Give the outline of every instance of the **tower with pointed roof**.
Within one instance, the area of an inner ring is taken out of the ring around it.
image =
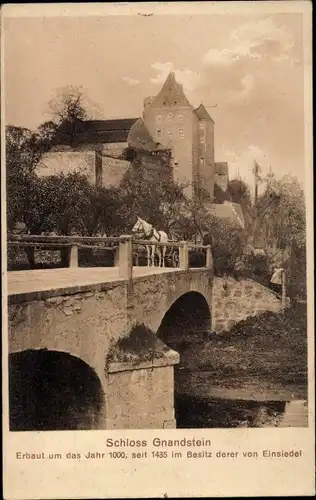
[[[211,199],[214,194],[214,122],[202,104],[195,110],[186,97],[182,85],[176,81],[175,74],[171,71],[157,96],[145,98],[144,103],[143,120],[154,141],[172,150],[174,180],[186,186],[186,194],[192,198],[196,195]]]

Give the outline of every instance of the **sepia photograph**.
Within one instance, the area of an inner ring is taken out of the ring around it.
[[[3,202],[6,274],[8,398],[9,431],[22,433],[33,431],[159,430],[161,440],[170,429],[308,428],[307,237],[306,199],[311,187],[307,181],[306,150],[305,69],[303,14],[299,12],[252,12],[216,14],[184,13],[157,15],[149,8],[136,10],[129,15],[80,15],[2,16],[3,101],[2,113],[5,198]]]

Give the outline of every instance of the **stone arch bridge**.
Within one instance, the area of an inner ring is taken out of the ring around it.
[[[167,268],[133,266],[133,246],[149,242],[135,242],[128,235],[117,238],[78,238],[26,236],[11,242],[13,246],[25,246],[28,251],[38,247],[42,249],[59,248],[68,268],[8,272],[8,321],[10,430],[26,430],[142,428],[164,428],[176,426],[174,404],[174,368],[179,362],[179,353],[169,347],[180,344],[170,341],[174,332],[181,337],[185,332],[201,334],[210,330],[220,331],[251,315],[280,310],[280,300],[270,291],[250,280],[237,280],[214,277],[210,247],[191,245],[185,242],[178,243],[179,261],[177,268]],[[113,267],[78,268],[78,250],[82,244],[114,240],[115,257]],[[199,250],[203,257],[199,267],[194,267],[190,255],[190,247]]]
[[[168,268],[132,267],[131,239],[123,236],[120,240],[118,264],[114,268],[77,268],[75,264],[66,269],[8,272],[8,312],[10,423],[13,430],[58,429],[175,427],[173,384],[173,366],[179,362],[179,354],[169,349],[150,359],[140,359],[107,361],[109,352],[123,338],[127,338],[135,325],[140,325],[156,334],[170,311],[177,312],[195,323],[194,327],[204,330],[211,328],[211,312],[213,271],[211,258],[207,247],[205,265],[199,268],[189,268],[188,247],[186,243],[180,244],[180,268]]]

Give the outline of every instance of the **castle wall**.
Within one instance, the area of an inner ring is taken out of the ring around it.
[[[119,187],[124,178],[128,171],[131,167],[131,163],[128,161],[105,156],[102,156],[102,187]]]
[[[120,158],[128,146],[127,142],[120,142],[118,143],[106,143],[102,144],[102,153],[110,156],[114,158]]]
[[[53,151],[45,154],[42,158],[40,163],[37,168],[38,175],[44,177],[52,175],[57,175],[62,173],[67,174],[77,171],[87,176],[88,180],[93,184],[96,182],[95,167],[96,156],[95,151]]]

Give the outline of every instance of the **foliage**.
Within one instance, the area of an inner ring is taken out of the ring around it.
[[[56,98],[50,102],[53,119],[40,125],[37,131],[33,132],[26,128],[9,125],[6,128],[6,169],[7,191],[7,218],[8,230],[11,230],[18,221],[25,221],[28,230],[34,231],[36,235],[42,226],[51,227],[53,223],[48,217],[50,198],[46,201],[45,196],[55,192],[56,201],[59,195],[58,180],[39,180],[36,175],[36,168],[40,161],[43,154],[49,150],[54,142],[61,140],[67,144],[73,144],[82,126],[83,120],[87,118],[87,114],[83,106],[83,93],[74,87],[66,87],[60,91]],[[60,222],[58,230],[64,231]],[[66,183],[61,184],[61,192]],[[69,225],[66,219],[65,226]],[[44,220],[40,222],[42,216]]]
[[[230,195],[228,191],[225,192],[219,185],[215,183],[214,186],[214,203],[221,204],[225,202],[226,201],[230,201]]]
[[[114,362],[150,361],[154,359],[163,357],[169,349],[158,337],[155,333],[143,324],[135,324],[132,328],[128,336],[121,339],[111,348],[107,358],[107,363]]]
[[[164,230],[173,239],[184,239],[191,240],[198,232],[202,233],[203,227],[203,222],[207,215],[200,202],[194,202],[187,198],[184,192],[185,185],[178,184],[169,179],[158,178],[154,181],[147,178],[144,174],[144,167],[130,170],[125,178],[119,191],[122,204],[120,211],[120,215],[125,222],[126,227],[132,227],[136,220],[137,215],[149,222],[158,230]]]
[[[243,257],[242,267],[239,271],[239,275],[243,275],[254,280],[259,282],[265,286],[269,286],[272,273],[273,273],[273,266],[271,266],[271,260],[268,255],[264,253],[260,254],[252,253]]]
[[[32,186],[32,196],[26,219],[27,227],[32,234],[38,234],[53,231],[61,235],[77,234],[91,236],[101,233],[111,233],[113,229],[119,226],[120,221],[117,214],[119,208],[118,199],[114,190],[94,187],[88,181],[85,175],[75,171],[66,175],[60,174],[41,178],[35,177]]]
[[[226,220],[219,220],[213,217],[208,234],[204,235],[203,244],[211,244],[213,257],[214,271],[217,275],[228,274],[233,273],[237,262],[242,258],[246,243],[244,230],[228,219]]]
[[[84,121],[88,119],[88,115],[84,101],[84,94],[81,89],[73,86],[66,86],[58,90],[56,97],[50,101],[49,106],[52,117],[52,121],[44,123],[45,131],[49,136],[53,144],[56,143],[74,146],[76,145],[78,140],[84,132]]]
[[[230,201],[240,204],[242,207],[247,206],[251,206],[251,197],[249,188],[247,184],[243,181],[239,179],[234,179],[230,181],[229,180],[227,190],[230,197]]]
[[[7,222],[9,231],[18,221],[24,221],[28,214],[32,203],[36,181],[35,169],[42,155],[47,149],[47,144],[40,134],[21,127],[16,127],[10,125],[6,127],[6,172],[7,194]]]
[[[266,245],[271,246],[275,245],[279,248],[283,248],[290,246],[294,243],[299,246],[304,246],[305,242],[305,201],[304,193],[296,178],[291,176],[285,176],[280,180],[269,185],[263,194],[259,197],[257,207],[257,226],[254,232],[256,236],[260,232],[264,234]]]

